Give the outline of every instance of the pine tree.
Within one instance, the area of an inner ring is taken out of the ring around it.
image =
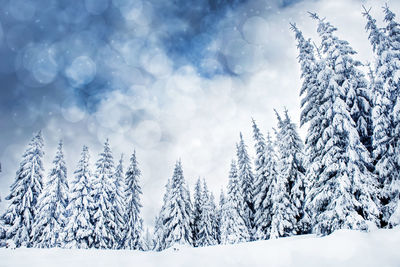
[[[165,187],[165,193],[163,199],[163,204],[161,208],[158,216],[156,217],[155,222],[154,236],[155,240],[155,250],[160,251],[166,248],[165,238],[166,236],[166,231],[164,223],[164,221],[167,216],[167,212],[166,208],[168,204],[171,197],[171,182],[169,178]]]
[[[135,150],[130,159],[130,164],[125,176],[125,193],[127,206],[126,207],[126,219],[127,231],[125,240],[124,247],[130,249],[140,249],[140,236],[142,229],[142,220],[140,216],[140,209],[142,206],[140,202],[140,198],[142,191],[140,186],[139,181],[141,174],[136,157],[136,152]]]
[[[91,217],[92,211],[94,210],[95,206],[94,200],[92,195],[93,185],[93,177],[89,165],[90,156],[87,146],[83,146],[80,159],[77,165],[77,167],[74,173],[74,179],[70,187],[69,202],[67,208],[67,212],[69,215],[65,231],[66,233],[65,246],[68,248],[80,248],[85,249],[93,247],[94,235],[94,226]]]
[[[216,220],[214,210],[215,212],[215,204],[214,204],[210,193],[208,190],[207,185],[205,181],[203,181],[203,189],[201,193],[201,202],[202,206],[199,224],[197,246],[208,246],[217,244],[215,221]]]
[[[387,221],[389,227],[393,227],[400,224],[400,24],[395,19],[395,15],[386,4],[384,8],[385,16],[387,39],[389,43],[388,49],[386,55],[387,56],[386,60],[387,74],[384,86],[391,96],[392,102],[395,105],[392,107],[393,129],[392,135],[395,159],[394,157],[395,168],[393,174],[386,178],[383,183],[383,194],[388,203],[383,210],[384,220]]]
[[[57,153],[53,161],[53,167],[50,172],[48,179],[39,198],[34,223],[32,229],[32,242],[33,246],[42,248],[59,247],[64,246],[65,234],[64,228],[67,222],[66,214],[66,210],[68,203],[68,198],[69,190],[67,180],[67,170],[63,152],[63,144],[61,140],[58,145]]]
[[[228,193],[227,199],[224,204],[222,209],[220,233],[221,233],[221,244],[233,244],[248,241],[250,237],[246,224],[242,217],[244,204],[243,197],[243,193],[241,189],[241,184],[238,177],[237,172],[236,162],[232,160],[231,167],[229,176]]]
[[[43,150],[43,138],[40,130],[31,140],[26,151],[23,155],[23,158],[19,168],[16,173],[15,181],[11,186],[11,192],[5,199],[10,201],[10,205],[3,216],[6,227],[6,239],[12,239],[17,247],[24,246],[31,246],[30,237],[32,233],[32,227],[35,217],[35,211],[38,199],[39,196],[42,190],[43,176],[44,171],[42,162],[44,153]]]
[[[363,84],[362,77],[355,68],[358,64],[349,56],[353,53],[347,42],[340,40],[332,34],[337,30],[331,24],[320,19],[313,13],[314,18],[319,20],[318,32],[321,36],[323,51],[326,56],[324,66],[318,76],[320,88],[324,93],[320,107],[321,112],[326,113],[321,127],[322,131],[322,137],[318,142],[322,148],[319,172],[307,198],[307,207],[313,216],[314,226],[314,232],[321,234],[329,234],[335,230],[344,228],[368,230],[372,224],[376,224],[379,212],[375,201],[376,183],[374,175],[369,171],[370,163],[369,153],[360,140],[359,130],[353,117],[352,108],[356,105],[351,97],[356,89]]]
[[[114,178],[115,186],[115,193],[113,198],[114,208],[114,213],[115,225],[116,227],[114,236],[115,240],[114,248],[118,249],[123,248],[123,245],[126,234],[126,220],[125,222],[126,216],[126,197],[125,193],[126,189],[124,174],[123,169],[123,155],[121,155],[119,162],[115,170]]]
[[[198,240],[199,240],[200,225],[201,223],[203,205],[202,200],[202,191],[200,178],[198,178],[194,190],[194,199],[193,220],[193,242],[195,247],[199,246]]]
[[[181,163],[179,160],[175,166],[174,173],[171,180],[170,193],[165,209],[165,216],[163,216],[165,248],[173,246],[175,244],[181,244],[192,245],[193,241],[191,225],[192,225],[192,209],[189,197],[188,189],[186,187]]]
[[[253,201],[254,201],[253,193],[254,189],[253,188],[254,178],[251,167],[249,156],[247,151],[247,147],[244,142],[242,134],[240,132],[240,140],[238,145],[237,143],[237,156],[238,160],[237,164],[238,168],[238,176],[241,183],[244,201],[244,212],[242,216],[246,224],[250,236],[250,240],[252,240],[252,236],[254,224],[253,222],[254,218],[254,205]]]
[[[276,158],[272,142],[268,133],[266,142],[263,135],[257,126],[255,121],[253,119],[253,137],[255,141],[256,158],[255,163],[255,172],[256,170],[254,185],[254,208],[255,212],[254,223],[255,227],[254,238],[256,240],[265,240],[269,238],[269,233],[271,220],[272,198],[272,186],[276,177]]]
[[[111,151],[108,140],[106,140],[103,151],[100,155],[100,157],[96,163],[96,169],[95,178],[93,186],[93,195],[95,203],[95,208],[92,214],[94,225],[94,241],[93,246],[96,248],[113,248],[116,242],[114,233],[116,229],[114,213],[113,196],[115,191],[114,174],[114,165]]]
[[[400,118],[399,114],[400,106],[399,80],[400,66],[400,40],[399,25],[395,20],[395,15],[386,5],[384,9],[386,26],[384,30],[377,27],[376,22],[365,8],[364,16],[367,20],[366,28],[369,33],[369,39],[376,55],[375,70],[373,84],[374,105],[373,112],[373,154],[375,165],[375,172],[378,176],[382,188],[380,196],[383,205],[382,212],[382,225],[388,225],[390,228],[400,223],[400,164],[399,157],[400,149],[399,145],[400,123]]]
[[[219,200],[219,204],[217,209],[216,212],[217,233],[217,236],[218,244],[221,244],[221,228],[222,218],[223,208],[226,201],[226,198],[223,189],[221,188],[220,196]]]

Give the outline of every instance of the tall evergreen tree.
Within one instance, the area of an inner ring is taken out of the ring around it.
[[[363,78],[355,68],[358,64],[349,56],[354,53],[346,41],[341,41],[333,34],[337,29],[314,14],[312,16],[319,21],[318,32],[321,36],[323,51],[326,57],[324,67],[318,75],[319,87],[324,93],[320,107],[321,112],[325,113],[322,128],[322,137],[319,141],[322,147],[319,173],[308,197],[308,207],[313,215],[314,231],[319,234],[328,234],[337,229],[347,228],[368,230],[370,226],[369,222],[376,223],[379,212],[374,198],[376,193],[375,182],[375,176],[369,171],[370,163],[369,153],[362,143],[354,117],[353,109],[356,104],[351,97],[357,88],[362,88]]]
[[[69,190],[67,180],[67,170],[63,152],[63,144],[60,140],[56,155],[53,161],[53,167],[50,172],[48,179],[40,196],[37,204],[37,208],[34,223],[32,229],[32,242],[33,246],[42,248],[59,247],[64,246],[65,234],[64,228],[67,222],[66,214],[66,210],[68,203],[68,198]]]
[[[207,185],[205,181],[203,181],[203,189],[201,195],[201,200],[202,206],[200,218],[198,235],[197,246],[208,246],[217,244],[216,232],[215,223],[216,218],[215,217],[215,203],[213,206],[211,194],[208,190]]]
[[[167,216],[167,211],[166,209],[168,204],[171,197],[171,182],[169,178],[165,187],[165,193],[163,197],[163,203],[159,213],[155,220],[155,227],[153,237],[154,235],[155,241],[155,249],[158,251],[165,249],[166,247],[165,239],[166,235],[166,231],[164,223],[165,219]]]
[[[193,221],[193,242],[195,247],[199,246],[199,241],[198,243],[199,238],[199,234],[201,226],[200,227],[201,222],[203,205],[202,190],[200,178],[200,176],[196,182],[196,184],[194,190]]]
[[[115,239],[114,248],[117,249],[123,248],[126,234],[126,205],[127,207],[126,198],[126,189],[124,173],[123,168],[123,156],[122,154],[118,164],[116,167],[114,176],[115,188],[115,193],[113,198],[114,210],[115,227],[114,236]]]
[[[193,241],[191,225],[192,225],[192,209],[188,191],[184,179],[181,161],[178,161],[175,166],[173,177],[171,178],[170,195],[165,209],[166,213],[163,219],[164,228],[165,244],[166,248],[173,246],[175,244],[183,244],[192,245]]]
[[[95,203],[95,208],[92,214],[94,225],[94,241],[93,246],[96,248],[114,248],[116,240],[114,235],[116,228],[114,213],[115,208],[112,197],[114,196],[115,188],[114,177],[114,165],[113,158],[108,140],[106,140],[103,151],[100,155],[100,157],[96,163],[96,169],[93,187],[93,195]]]
[[[221,244],[221,228],[222,218],[223,208],[226,201],[226,198],[223,189],[221,188],[220,196],[217,211],[216,209],[216,214],[217,232],[217,236],[218,244]]]
[[[141,174],[136,157],[136,152],[135,150],[130,159],[130,164],[126,173],[125,178],[125,187],[126,205],[126,224],[127,230],[124,247],[131,249],[140,249],[140,234],[142,230],[142,220],[140,216],[140,209],[142,206],[140,201],[140,197],[142,193],[142,190],[139,184],[139,181]]]
[[[42,190],[44,168],[43,167],[43,138],[40,130],[31,140],[20,164],[20,166],[16,173],[16,177],[14,182],[11,186],[11,192],[5,199],[10,201],[10,205],[3,216],[6,227],[6,239],[12,239],[17,247],[24,246],[31,246],[30,238],[32,233],[32,227],[35,217],[35,211],[38,199],[39,196]]]
[[[242,134],[240,132],[240,140],[237,146],[237,159],[238,175],[241,185],[243,194],[244,204],[244,212],[242,216],[246,224],[250,236],[250,240],[252,240],[252,236],[254,224],[254,202],[253,204],[254,199],[253,195],[254,177],[252,171],[250,160],[247,150],[247,147],[244,142]]]
[[[222,244],[233,244],[247,241],[251,238],[247,227],[242,215],[244,212],[244,205],[243,194],[237,172],[236,162],[232,160],[231,167],[229,178],[228,191],[227,198],[222,209],[220,231]]]
[[[94,200],[92,195],[93,185],[93,178],[89,164],[90,157],[87,145],[83,146],[80,159],[77,165],[77,167],[74,173],[74,179],[70,187],[69,202],[67,209],[67,213],[69,214],[68,221],[65,230],[66,234],[65,243],[66,248],[79,248],[86,249],[92,247],[94,239],[94,226],[91,217],[92,211],[94,210],[95,206]]]
[[[388,222],[388,226],[392,227],[400,224],[400,24],[395,19],[395,15],[389,8],[387,3],[384,8],[387,38],[389,43],[389,48],[386,52],[387,72],[388,76],[386,76],[385,85],[391,96],[392,101],[394,105],[392,109],[393,124],[393,131],[392,136],[394,145],[395,165],[395,169],[393,175],[384,180],[383,187],[383,194],[388,203],[384,208],[384,219]]]
[[[268,133],[266,142],[263,135],[256,124],[256,123],[253,119],[253,137],[255,141],[256,158],[255,163],[255,172],[256,170],[254,185],[254,208],[255,212],[254,223],[255,227],[254,238],[256,240],[264,240],[269,238],[269,233],[271,221],[272,209],[272,186],[276,177],[276,158],[272,142]]]

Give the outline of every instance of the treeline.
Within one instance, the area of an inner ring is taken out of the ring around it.
[[[339,229],[369,230],[380,227],[393,227],[400,224],[400,26],[389,6],[384,6],[384,27],[379,27],[367,9],[363,14],[366,19],[366,29],[376,59],[366,76],[363,64],[355,58],[356,52],[348,42],[337,37],[335,26],[313,13],[309,14],[317,23],[321,43],[317,46],[300,31],[295,24],[291,24],[297,43],[302,82],[300,125],[308,128],[304,144],[300,138],[296,127],[285,110],[283,115],[276,113],[278,123],[273,136],[263,134],[253,119],[252,125],[256,161],[251,161],[242,134],[237,145],[236,154],[232,162],[226,194],[222,191],[218,205],[205,180],[198,180],[192,195],[185,181],[181,161],[176,163],[173,175],[166,184],[162,207],[155,221],[154,233],[144,235],[140,211],[141,189],[139,183],[140,173],[135,153],[131,157],[128,170],[124,172],[121,159],[115,168],[108,140],[92,174],[87,146],[83,148],[81,158],[74,173],[74,180],[68,184],[61,142],[46,183],[43,179],[43,141],[40,131],[32,140],[24,154],[9,196],[10,205],[2,219],[2,238],[13,240],[17,246],[50,247],[133,249],[147,249],[162,250],[178,244],[194,246],[205,246],[268,239],[308,233],[327,235]]]

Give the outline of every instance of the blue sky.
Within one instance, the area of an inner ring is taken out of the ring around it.
[[[317,11],[339,27],[340,34],[350,41],[365,59],[370,57],[361,11],[361,3],[374,6],[374,11],[379,17],[380,5],[373,1],[343,0],[199,0],[195,1],[129,0],[0,0],[0,159],[4,170],[0,177],[0,195],[4,198],[12,181],[22,154],[33,132],[42,129],[45,136],[47,169],[54,153],[58,139],[64,139],[70,178],[77,162],[82,145],[88,144],[94,162],[105,139],[110,137],[115,159],[123,152],[127,157],[135,148],[138,152],[138,160],[142,167],[146,221],[150,222],[158,209],[166,179],[171,176],[174,162],[180,157],[190,187],[198,176],[204,177],[216,193],[226,184],[229,166],[241,130],[248,145],[252,149],[250,117],[254,117],[265,133],[275,125],[273,109],[287,106],[294,120],[298,121],[299,105],[298,90],[300,82],[294,38],[288,27],[290,21],[296,21],[307,35],[316,38],[314,22],[307,18],[307,11]]]

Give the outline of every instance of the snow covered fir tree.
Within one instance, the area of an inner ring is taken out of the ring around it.
[[[0,219],[0,240],[15,243],[16,247],[83,249],[154,250],[177,249],[181,246],[201,247],[231,244],[309,234],[324,236],[342,229],[369,231],[380,228],[393,228],[400,225],[400,26],[394,11],[386,4],[383,9],[383,21],[380,25],[368,9],[364,7],[365,28],[374,58],[367,75],[367,66],[359,60],[356,50],[346,40],[339,38],[340,30],[316,13],[309,14],[316,28],[317,40],[309,39],[295,23],[288,25],[293,34],[293,49],[297,48],[301,83],[299,90],[301,111],[299,121],[300,131],[291,113],[285,107],[282,112],[275,111],[276,127],[264,130],[255,119],[249,118],[248,129],[230,133],[239,139],[231,148],[232,156],[223,159],[227,165],[224,176],[225,186],[215,200],[212,184],[206,177],[195,180],[183,173],[184,159],[175,162],[172,176],[163,174],[164,193],[153,225],[145,221],[146,205],[142,198],[147,192],[142,184],[147,175],[139,150],[129,150],[130,157],[118,156],[118,161],[114,162],[112,139],[102,140],[102,149],[92,163],[88,148],[85,144],[73,170],[67,170],[68,142],[60,141],[55,149],[55,157],[49,166],[45,166],[45,139],[40,131],[34,134],[22,157],[9,193],[3,201],[8,206]]]

